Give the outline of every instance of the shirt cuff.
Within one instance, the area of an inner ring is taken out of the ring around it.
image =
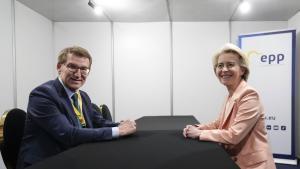
[[[198,137],[200,141],[201,139],[201,133],[203,132],[200,132],[199,136]]]
[[[119,136],[119,128],[117,127],[112,127],[112,137],[114,138],[118,138]]]

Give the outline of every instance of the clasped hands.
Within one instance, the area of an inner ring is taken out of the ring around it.
[[[201,134],[201,132],[202,130],[196,125],[187,125],[183,130],[183,136],[186,138],[194,138],[192,139],[199,138]]]
[[[132,134],[136,132],[136,122],[134,121],[128,120],[124,120],[126,121],[121,121],[119,125],[118,124],[119,130],[119,134],[120,136],[124,136]]]

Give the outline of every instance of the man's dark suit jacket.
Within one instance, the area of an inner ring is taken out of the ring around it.
[[[80,92],[82,99],[82,108],[87,127],[83,128],[80,127],[75,113],[73,109],[72,104],[63,86],[58,79],[55,79],[47,82],[37,87],[30,93],[26,120],[25,129],[19,156],[18,168],[23,168],[24,164],[29,165],[33,164],[46,158],[57,154],[63,151],[80,144],[89,142],[93,142],[112,139],[112,131],[111,127],[117,126],[118,124],[106,120],[92,108],[91,100],[85,92],[81,91]]]

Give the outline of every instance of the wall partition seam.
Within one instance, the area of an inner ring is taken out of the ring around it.
[[[233,43],[232,40],[232,24],[233,18],[237,11],[239,7],[239,6],[243,0],[238,0],[235,5],[232,13],[229,19],[229,42],[232,43]],[[237,43],[239,42],[234,42]]]
[[[13,107],[17,108],[17,69],[16,48],[16,37],[15,20],[15,0],[11,0],[11,17],[12,35],[12,56],[13,68],[12,72],[13,84]]]
[[[56,56],[55,49],[55,24],[53,20],[51,20],[52,28],[52,38],[51,36],[52,40],[52,56]],[[56,68],[54,68],[53,71],[53,77],[54,79],[57,75],[56,76],[57,72]],[[56,57],[53,57],[53,64],[51,65],[56,65],[56,61],[57,63]]]
[[[229,42],[232,43],[233,43],[232,40],[232,22],[230,19],[228,24],[229,26]]]
[[[110,23],[111,33],[111,73],[112,89],[112,109],[111,114],[112,112],[112,118],[114,122],[116,118],[115,117],[115,73],[114,69],[115,71],[114,58],[114,23],[111,17],[107,11],[103,9],[103,14],[107,19]]]
[[[170,26],[170,115],[173,116],[174,114],[174,98],[173,91],[174,93],[173,86],[173,75],[174,77],[173,72],[173,23],[171,13],[170,4],[169,0],[166,0],[166,2],[168,14]]]
[[[173,23],[174,22],[170,21],[170,112],[172,117],[174,114],[174,98],[173,91],[174,93],[173,86],[173,75],[174,77],[173,70],[173,63],[174,65],[173,60]]]
[[[232,18],[234,15],[236,11],[237,7],[236,7],[228,22],[229,34],[229,42],[232,43],[233,43],[232,40]]]
[[[112,110],[113,120],[114,122],[116,118],[115,117],[115,72],[114,55],[114,24],[111,20],[110,24],[111,26],[111,64],[112,80]]]

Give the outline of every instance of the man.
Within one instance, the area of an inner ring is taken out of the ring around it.
[[[90,71],[92,59],[88,51],[83,48],[75,46],[63,49],[58,57],[57,70],[59,75],[57,79],[49,81],[37,87],[30,93],[25,128],[22,144],[20,151],[18,164],[17,168],[23,168],[75,146],[83,143],[94,142],[104,140],[108,140],[122,136],[129,135],[136,131],[136,122],[128,120],[117,123],[106,120],[92,108],[91,101],[88,94],[78,89],[83,86]]]

